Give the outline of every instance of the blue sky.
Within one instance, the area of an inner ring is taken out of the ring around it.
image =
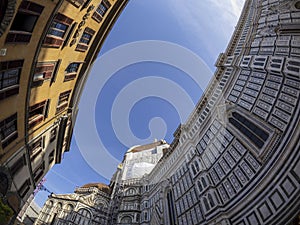
[[[173,140],[173,133],[180,122],[184,122],[201,96],[204,87],[197,77],[210,77],[215,69],[214,64],[219,53],[224,51],[232,33],[244,1],[240,0],[184,0],[131,0],[121,15],[107,38],[91,73],[84,92],[96,96],[94,102],[89,103],[85,101],[80,103],[80,109],[76,124],[70,152],[65,154],[62,163],[53,167],[47,174],[45,186],[54,193],[72,193],[75,187],[91,182],[101,182],[108,183],[116,164],[121,161],[126,150],[133,145],[145,144],[151,140],[163,138],[169,142]],[[48,192],[40,192],[36,197],[37,204],[42,205],[48,196]],[[182,68],[186,65],[190,67],[201,68],[197,75],[191,75],[191,70]],[[152,51],[158,56],[146,61],[145,51]],[[113,74],[106,75],[107,67],[113,67],[116,63],[118,67]],[[90,119],[93,123],[94,130],[85,125],[84,117]],[[107,80],[96,80],[103,83],[95,83],[93,79],[106,76]],[[112,163],[108,162],[103,153],[112,158]],[[191,63],[198,57],[200,66]],[[155,46],[163,46],[157,49],[149,47],[153,42]],[[134,63],[126,63],[125,60],[133,58]],[[83,101],[90,95],[83,94]],[[124,57],[116,62],[117,57]],[[86,141],[86,140],[95,136],[96,138]],[[93,110],[84,110],[89,107]],[[107,171],[102,170],[105,166]]]

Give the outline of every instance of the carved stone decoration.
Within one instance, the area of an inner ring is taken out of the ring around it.
[[[296,0],[292,1],[285,1],[275,6],[271,6],[267,9],[271,12],[274,13],[280,12],[279,13],[289,12],[293,10],[300,10],[300,1]]]
[[[258,37],[263,37],[274,36],[276,33],[278,29],[278,27],[276,26],[268,26],[266,27],[259,31],[261,32],[258,33]]]

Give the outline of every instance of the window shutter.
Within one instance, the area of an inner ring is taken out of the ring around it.
[[[57,72],[61,63],[62,60],[60,58],[56,63],[53,73],[51,80],[51,85],[54,81],[55,82],[57,74]]]
[[[88,27],[86,27],[84,31],[86,33],[91,34],[89,35],[94,35],[95,33],[96,32],[92,29]]]
[[[106,0],[103,0],[104,5],[108,8],[112,7],[111,6],[110,2]]]
[[[94,12],[92,16],[92,18],[96,20],[97,22],[101,22],[102,21],[102,17],[99,13],[95,12]]]
[[[44,8],[44,7],[38,4],[28,1],[22,1],[20,6],[19,9],[20,9],[33,12],[39,14],[41,14]]]
[[[57,39],[52,37],[48,37],[48,35],[45,39],[44,44],[49,45],[53,47],[60,47],[62,45],[63,41],[62,39]]]
[[[73,21],[74,20],[62,14],[58,13],[55,17],[55,20],[60,21],[58,22],[64,23],[68,25],[72,24]]]
[[[44,112],[44,118],[47,118],[48,116],[50,105],[51,99],[48,99],[45,105]]]

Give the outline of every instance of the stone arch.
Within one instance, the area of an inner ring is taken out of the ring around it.
[[[92,212],[87,208],[82,208],[84,207],[80,208],[79,208],[77,212],[78,214],[88,218],[91,219],[92,217]]]
[[[131,224],[133,222],[133,218],[132,217],[128,215],[125,215],[120,218],[120,223],[127,224]]]
[[[74,205],[70,203],[68,203],[63,206],[64,210],[72,211],[74,209]]]
[[[136,190],[135,188],[128,188],[126,191],[126,195],[135,195],[137,191]]]
[[[55,205],[56,208],[58,209],[62,209],[63,205],[62,202],[57,202]]]
[[[108,202],[102,199],[96,199],[95,204],[96,207],[99,208],[107,208],[108,206]]]

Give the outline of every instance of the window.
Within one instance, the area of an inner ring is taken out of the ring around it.
[[[196,149],[198,153],[198,154],[202,154],[203,152],[203,150],[200,144],[200,142],[196,145]]]
[[[255,145],[259,148],[262,148],[264,144],[264,142],[268,139],[269,135],[269,134],[255,124],[254,123],[243,116],[236,112],[233,112],[231,118],[229,118],[229,122],[235,127],[248,138],[252,141],[254,145]]]
[[[131,224],[132,222],[132,218],[129,216],[126,216],[122,217],[123,218],[119,221],[122,223],[127,224]]]
[[[62,209],[62,203],[60,202],[58,202],[56,206],[57,209]]]
[[[27,179],[19,189],[18,191],[22,199],[25,195],[26,195],[30,188],[30,184],[31,184],[29,179]]]
[[[169,217],[170,225],[175,225],[176,223],[176,217],[174,205],[173,194],[171,190],[169,190],[167,194],[168,211]]]
[[[191,164],[191,167],[194,177],[197,173],[196,168],[195,168],[194,164]]]
[[[52,23],[48,32],[48,35],[51,35],[56,36],[62,38],[63,38],[65,34],[68,27],[68,25],[55,21],[52,22],[54,23]]]
[[[100,4],[97,8],[92,17],[94,19],[98,22],[101,22],[106,13],[110,7],[112,5],[106,0],[105,0],[100,3]]]
[[[206,211],[209,211],[210,209],[210,207],[206,198],[204,196],[203,201]]]
[[[56,139],[57,133],[57,128],[53,128],[50,133],[50,143],[51,143]]]
[[[44,80],[48,80],[52,78],[56,65],[57,62],[39,62],[36,64],[35,71],[33,77],[33,86],[35,86],[39,84],[42,84]]]
[[[211,206],[212,207],[216,206],[215,205],[212,195],[209,193],[208,192],[208,196],[209,202]]]
[[[204,189],[205,188],[207,187],[207,183],[204,177],[201,177],[201,181],[203,185]]]
[[[199,179],[197,182],[197,183],[199,191],[200,192],[204,191],[203,190],[202,184],[201,183]]]
[[[47,118],[48,114],[48,109],[50,104],[50,100],[48,100],[46,101],[40,102],[34,105],[29,107],[29,129],[33,128],[35,126],[40,123],[45,119],[43,118]]]
[[[5,148],[7,146],[18,137],[17,126],[17,113],[7,118],[0,122],[0,138],[2,146],[2,148]]]
[[[50,224],[50,225],[54,225],[56,221],[57,213],[54,213],[54,215]]]
[[[78,213],[75,220],[75,223],[79,225],[88,225],[90,221],[91,215],[91,214],[88,210],[84,209],[79,209]]]
[[[13,60],[15,61],[10,61],[0,62],[0,100],[19,93],[19,83],[22,65],[23,67],[23,60]]]
[[[85,51],[88,49],[88,45],[89,45],[92,38],[95,33],[95,31],[87,27],[86,27],[79,41],[79,44],[77,45],[75,50],[84,52]]]
[[[67,0],[75,6],[78,7],[82,5],[86,0]]]
[[[103,18],[106,13],[108,9],[102,2],[96,10],[96,12],[102,16]]]
[[[37,184],[39,182],[43,175],[45,166],[43,162],[34,172],[34,180]]]
[[[44,139],[41,137],[35,141],[31,144],[30,143],[29,149],[30,159],[33,161],[42,151],[44,144]]]
[[[59,95],[58,103],[57,105],[56,114],[62,112],[68,105],[68,101],[70,96],[71,90],[64,92]]]
[[[198,173],[200,170],[200,168],[197,160],[196,162],[195,160],[194,164],[197,171]]]
[[[26,165],[26,159],[24,154],[23,156],[14,163],[10,169],[11,173],[11,176],[13,176],[19,172],[23,167],[24,166]]]
[[[74,205],[68,204],[66,208],[67,211],[72,211],[74,207],[72,206]]]
[[[84,32],[79,42],[87,45],[89,44],[92,37],[92,35],[86,32]]]
[[[31,34],[33,31],[36,23],[38,19],[44,8],[44,7],[38,4],[28,1],[22,1],[13,22],[12,23],[10,30],[6,38],[6,43],[17,43],[15,42],[23,43],[27,43],[29,42],[31,38]]]
[[[69,64],[65,71],[65,78],[64,80],[65,82],[68,81],[75,79],[75,78],[80,66],[80,63],[72,62],[74,63]]]
[[[48,160],[49,165],[52,164],[53,160],[54,162],[54,151],[55,153],[54,149],[49,155],[48,159],[49,161]]]
[[[127,190],[126,193],[128,195],[132,195],[136,194],[136,193],[135,189],[131,188]]]
[[[44,41],[44,46],[54,47],[58,48],[62,45],[64,41],[64,37],[66,37],[66,34],[70,25],[71,25],[73,21],[74,20],[62,14],[58,13],[55,17],[49,29],[46,37]]]

